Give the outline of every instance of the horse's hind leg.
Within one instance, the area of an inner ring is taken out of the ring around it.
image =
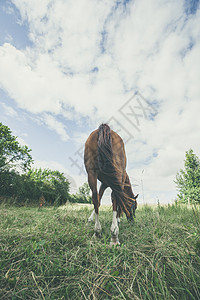
[[[97,176],[95,174],[91,173],[89,173],[88,176],[88,182],[90,187],[92,191],[92,199],[94,206],[95,222],[95,226],[94,231],[95,229],[95,235],[97,236],[101,236],[101,225],[99,219],[99,196],[97,190]]]
[[[110,244],[111,246],[114,245],[120,245],[119,239],[118,238],[119,230],[118,223],[117,208],[117,204],[116,199],[112,191],[111,196],[113,204],[113,216],[111,228],[111,240]]]
[[[101,204],[101,199],[105,190],[108,186],[106,184],[102,183],[101,184],[99,191],[99,208]],[[95,210],[93,210],[93,211],[88,219],[88,222],[92,222],[95,214]]]

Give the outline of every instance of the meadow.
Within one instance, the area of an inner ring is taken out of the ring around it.
[[[110,247],[110,229],[112,217],[111,207],[100,207],[100,219],[103,231],[100,239],[93,238],[94,224],[88,224],[87,219],[92,210],[91,206],[68,205],[59,208],[45,207],[39,211],[34,207],[0,207],[0,299],[115,299],[200,299],[200,208],[187,208],[187,206],[173,205],[152,207],[148,206],[139,207],[136,213],[136,219],[134,223],[128,222],[124,216],[121,221],[119,238],[121,243],[120,247]]]

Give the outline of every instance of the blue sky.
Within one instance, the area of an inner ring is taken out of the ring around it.
[[[35,167],[58,169],[66,174],[70,180],[75,191],[88,178],[82,170],[83,164],[82,149],[87,136],[103,122],[107,122],[124,138],[128,162],[127,168],[135,191],[141,194],[139,201],[143,202],[154,203],[159,199],[161,203],[171,202],[176,197],[176,189],[173,181],[177,172],[183,165],[185,151],[192,147],[197,155],[200,155],[199,134],[200,126],[199,111],[200,87],[199,83],[200,73],[200,12],[199,1],[172,1],[156,0],[114,1],[76,0],[72,1],[52,0],[31,1],[19,0],[0,1],[0,120],[10,127],[14,135],[18,136],[19,142],[31,148]],[[142,195],[141,180],[144,186],[144,195]],[[104,201],[108,201],[108,193]]]

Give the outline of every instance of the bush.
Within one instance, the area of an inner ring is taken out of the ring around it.
[[[69,186],[70,184],[63,174],[58,171],[53,171],[49,169],[30,169],[27,174],[19,174],[13,170],[4,172],[0,177],[0,184],[1,196],[12,198],[14,202],[20,204],[27,203],[31,203],[38,204],[40,196],[43,195],[47,204],[53,205],[56,201],[56,205],[61,205],[66,203],[66,201],[70,199],[69,190]]]

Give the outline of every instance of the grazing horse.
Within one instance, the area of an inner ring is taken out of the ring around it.
[[[96,236],[101,236],[101,225],[99,219],[99,208],[101,199],[106,188],[109,187],[112,189],[111,197],[113,205],[113,218],[111,228],[111,245],[115,245],[120,244],[118,237],[119,231],[118,222],[120,215],[124,212],[128,220],[133,220],[135,215],[135,211],[137,207],[137,203],[136,199],[139,195],[134,195],[132,190],[130,181],[127,173],[126,172],[126,158],[123,140],[121,138],[117,133],[110,129],[110,127],[106,124],[101,124],[98,129],[92,132],[85,143],[84,160],[85,167],[88,175],[88,182],[92,192],[92,198],[94,206],[94,211],[89,219],[90,221],[95,213],[95,232]],[[98,194],[97,187],[97,179],[101,181],[101,185]]]

